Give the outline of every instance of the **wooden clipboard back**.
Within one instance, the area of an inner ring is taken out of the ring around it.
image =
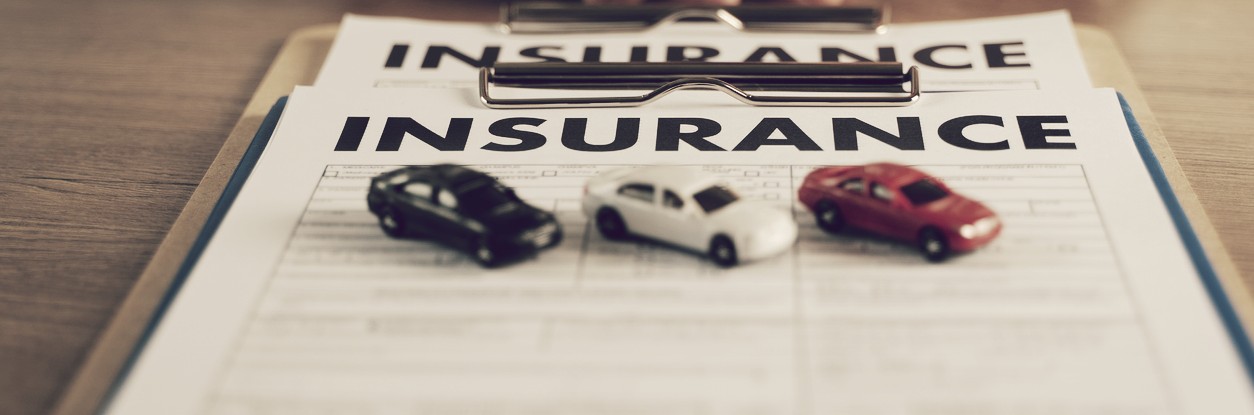
[[[285,42],[217,155],[166,236],[103,332],[50,414],[91,414],[97,412],[118,377],[132,358],[137,344],[147,333],[150,323],[163,302],[183,262],[270,108],[279,98],[289,94],[295,85],[311,85],[338,29],[337,23],[309,27],[293,32]]]
[[[96,413],[135,353],[137,344],[145,336],[182,264],[270,107],[281,97],[289,94],[295,86],[312,84],[328,52],[338,30],[338,24],[326,24],[305,28],[292,33],[283,45],[218,154],[161,244],[53,409],[53,415],[75,415]],[[1095,87],[1113,87],[1122,93],[1132,108],[1192,225],[1203,245],[1245,327],[1249,330],[1254,313],[1254,304],[1246,287],[1179,165],[1133,78],[1127,64],[1110,36],[1097,27],[1076,24],[1077,38]]]
[[[1132,74],[1129,67],[1112,38],[1103,30],[1090,25],[1075,24],[1075,32],[1090,76],[1095,87],[1110,87],[1120,92],[1131,108],[1164,171],[1177,199],[1183,208],[1223,286],[1224,290],[1247,332],[1254,327],[1254,302],[1246,285],[1193,189],[1175,157],[1170,145],[1160,128]]]

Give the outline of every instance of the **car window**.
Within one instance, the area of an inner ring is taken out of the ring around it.
[[[683,200],[675,193],[669,190],[665,190],[663,194],[662,204],[664,207],[679,210],[683,208],[684,204]]]
[[[508,188],[494,181],[485,181],[468,188],[463,189],[460,196],[461,210],[472,216],[493,215],[517,208],[518,200]]]
[[[701,191],[694,194],[693,198],[705,213],[710,213],[739,200],[739,196],[727,187],[720,185],[716,185]]]
[[[394,174],[386,179],[387,183],[391,185],[398,185],[405,182],[410,180],[410,176],[403,172]]]
[[[864,182],[862,178],[852,178],[841,183],[839,187],[844,190],[853,193],[862,194],[864,191]]]
[[[402,189],[404,193],[412,197],[425,200],[430,200],[432,195],[433,189],[430,184],[422,182],[412,182],[404,185]]]
[[[879,200],[886,202],[891,202],[894,200],[895,196],[894,192],[887,187],[878,183],[872,183],[871,188],[871,192],[873,197]]]
[[[623,196],[648,202],[652,203],[654,199],[654,187],[648,184],[630,183],[620,187],[618,193]]]
[[[901,187],[902,192],[911,203],[916,206],[922,205],[945,198],[949,193],[942,187],[930,179],[922,179],[911,184]]]
[[[438,192],[438,202],[440,205],[451,209],[455,209],[457,207],[458,203],[456,196],[452,193],[446,190]]]

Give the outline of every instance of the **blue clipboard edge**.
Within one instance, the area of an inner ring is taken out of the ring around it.
[[[1227,329],[1231,340],[1244,366],[1248,379],[1254,382],[1254,346],[1223,286],[1184,210],[1171,187],[1165,172],[1124,96],[1117,92],[1119,102],[1134,143],[1153,182],[1176,227],[1178,233],[1220,318]],[[123,366],[114,379],[105,398],[97,408],[96,413],[103,413],[110,405],[167,311],[242,188],[272,136],[289,98],[285,96],[278,99],[268,112],[210,214],[174,278]]]
[[[1238,314],[1222,284],[1183,208],[1173,190],[1165,172],[1144,132],[1137,121],[1129,104],[1122,93],[1116,93],[1134,143],[1139,152],[1164,204],[1175,223],[1177,231],[1189,254],[1215,309],[1228,331],[1232,342],[1244,366],[1248,380],[1254,382],[1254,348]]]
[[[204,225],[189,249],[188,253],[151,316],[138,340],[111,384],[104,398],[94,412],[104,413],[120,391],[121,386],[134,368],[139,357],[151,339],[153,334],[215,233],[237,196],[244,183],[250,175],[271,138],[289,98],[285,96],[278,99],[266,115],[207,218]]]

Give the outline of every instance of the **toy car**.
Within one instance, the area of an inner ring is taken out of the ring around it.
[[[847,225],[891,238],[915,243],[929,261],[936,262],[946,259],[952,252],[971,251],[989,243],[1000,233],[1002,225],[997,215],[983,204],[954,193],[941,182],[916,169],[891,163],[878,163],[864,166],[833,167],[819,168],[808,174],[799,190],[799,200],[814,213],[818,226],[831,233],[839,232]]]
[[[557,245],[562,237],[562,231],[553,214],[526,204],[510,189],[484,173],[456,165],[443,164],[430,166],[411,166],[385,173],[372,179],[367,199],[370,211],[379,217],[380,226],[391,237],[426,237],[470,254],[482,265],[491,266]]]
[[[609,239],[623,239],[635,235],[706,253],[714,262],[724,267],[777,254],[787,250],[797,239],[797,227],[790,214],[784,211],[743,201],[736,193],[713,177],[705,175],[696,169],[676,166],[651,166],[611,170],[591,179],[585,187],[582,207],[586,216],[593,220],[600,233]]]

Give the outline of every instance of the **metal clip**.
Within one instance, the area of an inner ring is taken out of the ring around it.
[[[565,108],[630,107],[646,105],[680,89],[711,89],[720,90],[747,104],[761,106],[905,106],[916,102],[920,94],[918,68],[912,67],[903,73],[903,64],[898,62],[888,63],[719,63],[703,62],[643,63],[502,63],[481,69],[479,84],[480,100],[486,107],[500,109],[523,108]],[[643,95],[625,96],[547,98],[496,98],[490,93],[493,86],[497,87],[590,90],[650,89]],[[802,92],[806,94],[778,95],[753,94],[748,91],[777,91]]]
[[[585,5],[562,3],[529,2],[502,5],[500,29],[506,33],[564,33],[589,32],[643,31],[681,21],[700,20],[719,21],[739,31],[846,32],[882,32],[889,15],[889,7],[836,7],[757,5],[722,7],[700,6],[646,5],[621,6],[617,5]]]

